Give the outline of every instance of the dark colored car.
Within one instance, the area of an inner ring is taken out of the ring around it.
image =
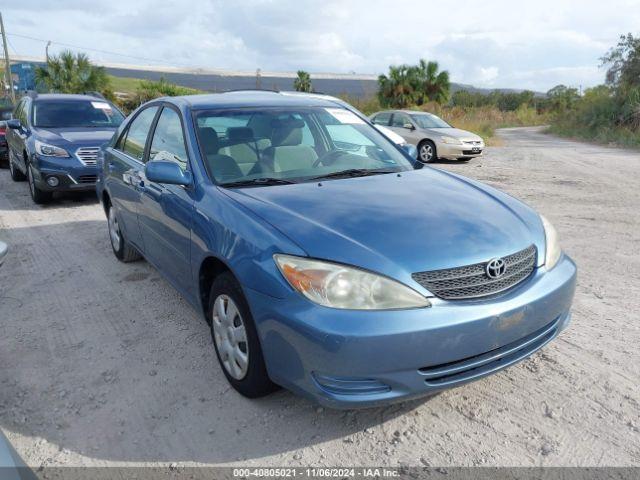
[[[0,106],[0,166],[5,166],[8,162],[8,149],[5,132],[6,132],[6,120],[11,119],[13,107],[9,106],[4,106]]]
[[[30,192],[34,202],[40,204],[48,202],[55,191],[94,191],[97,175],[97,165],[100,146],[109,140],[124,118],[121,112],[112,104],[103,98],[89,95],[53,94],[24,96],[18,103],[11,119],[6,122],[8,127],[6,132],[9,154],[9,167],[13,181],[28,179]]]

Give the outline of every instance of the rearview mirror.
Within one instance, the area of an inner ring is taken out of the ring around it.
[[[21,123],[19,119],[10,119],[6,121],[6,123],[7,127],[11,129],[20,129],[21,127]]]
[[[190,172],[181,170],[182,169],[177,163],[163,160],[155,160],[147,163],[145,169],[145,175],[148,181],[158,183],[178,185],[189,186],[192,182],[192,177]]]

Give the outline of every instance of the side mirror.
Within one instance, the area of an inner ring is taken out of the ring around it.
[[[21,123],[19,119],[10,119],[6,121],[6,124],[8,128],[16,130],[21,128]]]
[[[192,177],[190,172],[185,172],[177,163],[164,160],[155,160],[147,163],[145,169],[145,175],[147,179],[152,182],[158,183],[178,185],[189,186],[192,182]]]
[[[407,143],[402,145],[401,146],[402,150],[414,160],[417,159],[418,153],[417,149],[414,145]]]
[[[410,130],[414,130],[416,128],[410,123],[405,123],[403,126],[403,128]]]

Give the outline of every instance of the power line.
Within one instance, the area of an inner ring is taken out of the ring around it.
[[[55,41],[51,41],[51,44],[82,50],[91,51],[104,54],[117,56],[157,63],[162,64],[163,61],[156,59],[152,59],[147,57],[143,57],[105,50],[86,47]],[[46,44],[50,40],[47,40],[22,34],[10,33],[7,32],[7,35],[10,36],[28,39],[30,40],[42,42]]]
[[[19,55],[15,48],[10,40],[10,39],[7,38],[7,40],[8,44],[13,51],[16,56],[18,56]]]

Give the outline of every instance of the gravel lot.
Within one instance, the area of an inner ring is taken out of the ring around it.
[[[532,358],[491,377],[428,399],[376,409],[348,412],[325,410],[283,390],[258,402],[245,399],[231,390],[217,365],[207,325],[147,263],[120,264],[110,251],[104,214],[92,195],[68,197],[42,209],[31,202],[25,183],[12,183],[7,170],[0,170],[0,238],[10,244],[10,255],[0,272],[0,427],[29,465],[201,464],[238,463],[257,465],[490,465],[494,466],[581,465],[640,466],[640,256],[640,153],[560,140],[529,128],[502,130],[504,146],[487,149],[486,157],[463,164],[435,165],[485,181],[522,199],[549,217],[559,230],[564,248],[577,262],[580,270],[572,327]]]

